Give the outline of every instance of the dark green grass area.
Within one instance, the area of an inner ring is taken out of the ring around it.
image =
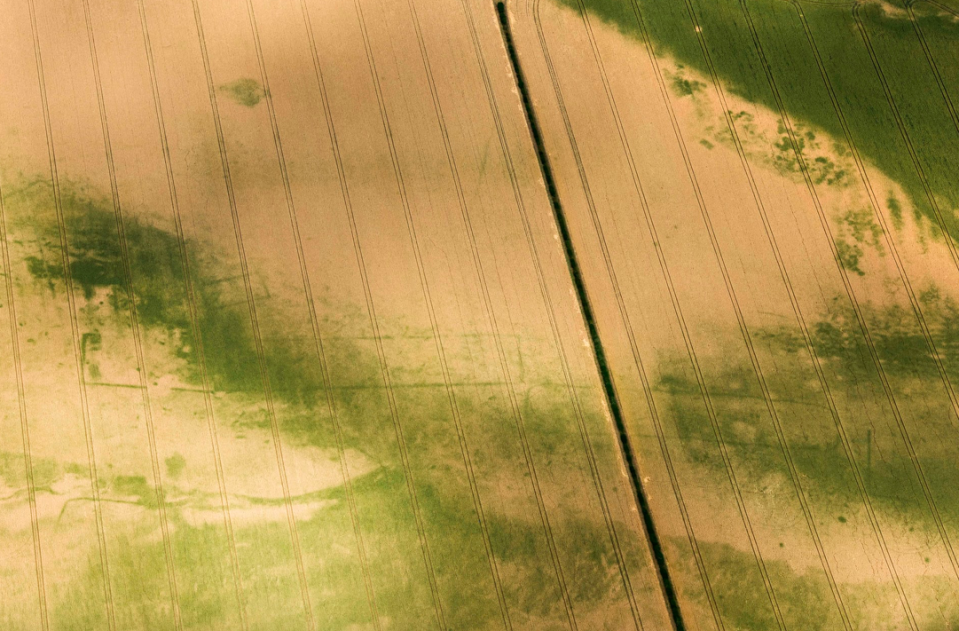
[[[206,371],[213,389],[226,392],[261,391],[262,382],[241,278],[223,262],[229,255],[201,248],[191,240],[185,243],[193,272],[192,287]],[[200,346],[194,336],[180,244],[175,235],[126,215],[124,222],[125,237],[139,320],[147,328],[168,332],[174,354],[183,361],[184,378],[201,385]],[[62,187],[62,202],[70,260],[70,272],[77,292],[90,302],[102,290],[117,319],[129,319],[129,296],[116,219],[109,199],[81,184],[68,183]],[[5,198],[23,239],[30,241],[31,253],[23,259],[30,274],[54,292],[62,291],[64,275],[58,226],[52,219],[52,191],[48,182],[38,180],[5,190]],[[312,341],[278,336],[270,340],[270,348],[264,359],[268,362],[272,389],[282,400],[311,406],[317,403],[319,376],[309,351]],[[371,370],[368,362],[355,364],[354,371]],[[348,355],[356,353],[339,345],[340,351]]]
[[[803,9],[856,144],[863,156],[901,184],[921,214],[936,222],[933,210],[897,126],[885,94],[856,26],[849,6],[806,3]],[[939,202],[947,228],[954,238],[959,238],[955,208],[959,205],[959,178],[955,178],[958,135],[911,23],[904,17],[887,14],[874,4],[864,5],[859,15],[869,34],[925,174]],[[796,9],[781,0],[747,0],[746,4],[790,116],[797,121],[817,126],[841,142],[844,133],[825,87]],[[739,0],[692,0],[716,72],[733,93],[778,112],[777,105],[765,76]],[[677,61],[708,76],[708,68],[684,0],[636,0],[656,50],[675,57]],[[959,91],[954,65],[955,47],[947,43],[959,40],[959,22],[941,12],[916,9],[918,22],[940,64],[945,81],[954,98]],[[632,0],[582,0],[588,10],[632,37],[641,37]],[[672,86],[680,96],[691,92],[693,86],[682,83]],[[581,0],[557,0],[578,10]]]

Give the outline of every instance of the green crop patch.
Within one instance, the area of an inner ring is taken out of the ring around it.
[[[204,366],[215,389],[230,392],[256,392],[262,388],[249,312],[244,298],[219,262],[229,254],[207,250],[190,240],[181,244],[175,235],[131,217],[123,217],[126,247],[132,287],[127,282],[116,217],[111,201],[79,184],[65,183],[61,193],[71,277],[88,302],[102,290],[112,311],[120,318],[129,310],[131,292],[135,297],[139,318],[143,326],[166,332],[175,354],[183,360],[183,376],[199,386],[201,378],[200,351],[202,345]],[[38,180],[6,192],[13,214],[37,253],[23,257],[32,276],[55,292],[63,292],[64,271],[59,228],[55,221],[32,219],[31,207],[53,207],[50,183]],[[310,406],[316,405],[321,388],[312,356],[299,340],[279,339],[272,342],[268,359],[273,384],[279,397]],[[183,255],[194,257],[191,306],[183,264]],[[195,340],[190,310],[196,308],[199,340]],[[350,355],[351,349],[340,346],[337,351]]]
[[[830,393],[854,453],[847,455],[827,407],[822,389],[808,365],[808,352],[798,329],[787,327],[762,329],[754,334],[774,354],[777,370],[768,378],[773,404],[782,419],[797,419],[799,424],[786,426],[786,443],[803,485],[828,511],[862,502],[854,481],[851,458],[855,461],[870,497],[889,514],[934,532],[935,526],[921,497],[910,459],[894,426],[884,431],[876,420],[884,417],[891,423],[891,413],[883,401],[877,375],[851,307],[837,307],[826,317],[811,324],[812,346],[825,371]],[[883,308],[866,307],[865,313],[881,366],[894,382],[893,394],[923,458],[923,469],[940,512],[951,520],[959,519],[959,493],[949,479],[959,474],[948,444],[924,438],[951,434],[950,409],[929,347],[910,314],[899,306]],[[785,480],[790,475],[782,451],[784,445],[774,430],[754,373],[750,364],[730,365],[728,360],[719,367],[707,368],[707,391],[716,414],[719,432],[742,482],[763,487],[771,474]],[[698,383],[684,372],[686,362],[678,356],[663,363],[656,390],[666,394],[667,408],[687,459],[710,471],[717,484],[724,484],[725,463],[719,457],[716,434],[709,419]],[[953,357],[959,336],[955,326],[957,304],[931,289],[922,296],[928,324],[942,356]],[[881,409],[867,416],[857,401],[874,400]],[[946,365],[950,378],[956,380],[959,367],[952,359]]]
[[[220,86],[219,90],[228,96],[238,104],[251,108],[259,104],[265,95],[265,90],[256,80],[249,78],[243,78]]]
[[[615,454],[600,408],[585,403],[579,419],[571,411],[566,386],[515,379],[516,409],[509,402],[505,385],[452,387],[430,375],[430,357],[389,355],[392,387],[387,390],[376,346],[357,334],[367,317],[358,306],[325,304],[320,326],[329,384],[323,381],[316,339],[271,323],[299,321],[292,314],[307,307],[291,299],[256,295],[262,344],[257,346],[247,297],[232,271],[237,253],[196,236],[180,236],[143,217],[115,213],[111,200],[86,184],[64,180],[60,187],[63,224],[58,221],[51,183],[37,179],[8,184],[4,190],[17,294],[23,304],[67,305],[68,270],[77,305],[80,359],[92,401],[110,401],[100,388],[138,388],[123,350],[135,305],[139,321],[155,427],[162,440],[176,439],[176,448],[159,453],[155,468],[164,487],[158,488],[149,463],[124,461],[113,445],[97,448],[98,475],[94,483],[107,537],[105,551],[117,623],[125,628],[168,628],[172,619],[171,571],[175,576],[184,628],[217,630],[246,616],[252,628],[292,628],[303,623],[301,580],[306,580],[314,607],[332,628],[364,628],[370,624],[369,581],[380,617],[391,628],[416,628],[434,615],[431,579],[452,629],[488,629],[502,618],[489,564],[495,560],[506,601],[518,623],[561,620],[564,616],[551,549],[569,577],[570,602],[585,616],[625,597],[608,522],[582,507],[590,505],[583,428],[594,451]],[[69,553],[75,568],[50,594],[52,629],[88,629],[105,624],[103,560],[94,538]],[[81,528],[95,501],[87,467],[38,456],[33,462],[34,490],[40,498],[63,498],[56,516],[40,516],[41,527]],[[212,405],[223,470],[217,474],[193,446],[210,440],[203,399]],[[0,453],[0,478],[26,500],[23,456]],[[291,478],[300,474],[298,487],[281,492],[272,463],[274,417]],[[582,486],[542,482],[547,498],[536,498],[528,483],[530,465],[564,479],[582,479]],[[613,522],[617,544],[634,560],[640,553],[626,524]],[[68,341],[71,327],[37,312],[45,336]],[[294,511],[305,575],[297,571],[287,511]],[[116,423],[135,429],[142,421],[141,410],[121,411]],[[522,343],[517,362],[537,362],[535,344]],[[450,352],[448,360],[466,365],[476,346]],[[462,449],[468,448],[477,488],[468,483]],[[420,349],[426,332],[412,330],[410,348]],[[550,529],[546,531],[536,501],[549,507]],[[91,408],[93,423],[109,413],[105,406]],[[496,499],[502,483],[514,487],[506,499]],[[161,505],[169,534],[158,532]],[[423,561],[427,550],[433,563],[432,580]],[[482,523],[475,492],[485,497]],[[344,461],[350,469],[349,488],[342,477]],[[110,383],[119,374],[134,383]],[[264,376],[269,379],[271,398],[265,396]],[[294,473],[306,460],[308,475]],[[64,362],[57,369],[68,375],[71,364]],[[455,394],[457,422],[449,400]],[[244,464],[252,458],[263,470]],[[253,286],[262,285],[253,269]]]
[[[950,121],[948,107],[906,11],[885,11],[876,3],[865,3],[858,16],[873,41],[881,71],[890,83],[894,104],[903,119],[903,129],[916,150],[919,166],[912,160],[880,80],[858,30],[849,3],[803,3],[802,9],[844,116],[849,123],[855,144],[863,156],[903,186],[918,210],[935,224],[940,220],[923,185],[923,175],[932,188],[943,222],[954,239],[959,238],[956,209],[959,205],[959,184],[951,158],[959,146],[959,132]],[[718,76],[734,94],[774,110],[778,107],[770,90],[744,18],[743,6],[748,10],[790,116],[798,122],[820,128],[836,139],[844,138],[841,122],[824,88],[816,58],[796,8],[779,0],[724,0],[705,2],[690,0]],[[637,15],[641,16],[656,50],[708,77],[709,71],[685,3],[656,0],[582,0],[586,9],[634,38],[642,37]],[[947,45],[959,39],[959,24],[954,15],[922,2],[916,4],[916,19],[943,77],[949,98],[955,99],[959,91],[954,73],[941,71],[955,66],[955,48]],[[813,162],[816,181],[843,181],[850,175]],[[686,79],[672,77],[673,90],[681,97],[695,91]],[[580,11],[580,0],[557,0]],[[854,261],[852,244],[848,261]]]

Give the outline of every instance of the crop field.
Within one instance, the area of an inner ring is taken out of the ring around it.
[[[0,630],[18,631],[488,631],[819,631],[959,630],[959,40],[959,2],[952,0],[219,0],[0,0]]]
[[[959,625],[959,497],[956,492],[957,399],[957,161],[959,142],[954,64],[959,16],[949,3],[841,2],[782,2],[776,0],[564,1],[517,9],[531,93],[543,103],[538,113],[603,343],[686,629],[953,629]]]

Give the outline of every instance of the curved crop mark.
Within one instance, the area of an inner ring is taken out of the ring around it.
[[[419,504],[403,431],[395,398],[390,371],[379,330],[374,301],[368,278],[368,270],[362,254],[361,242],[352,207],[348,202],[347,207],[352,240],[359,269],[382,376],[399,449],[423,557],[433,604],[435,620],[440,629],[447,628],[446,617],[440,597],[434,562]],[[375,92],[384,133],[387,140],[396,182],[405,212],[409,213],[409,204],[386,109],[377,72],[364,14],[359,0],[354,0],[354,8],[362,36],[367,62]]]
[[[360,527],[355,493],[346,462],[344,439],[338,416],[338,410],[333,396],[332,381],[322,342],[322,338],[314,324],[314,337],[322,371],[323,380],[327,387],[327,405],[333,421],[335,438],[341,464],[351,522],[357,545],[367,598],[374,628],[378,631],[382,628],[376,602],[371,573],[365,544]],[[353,216],[352,205],[335,127],[312,24],[306,0],[300,0],[300,5],[308,38],[317,85],[321,96],[321,106],[331,144],[341,195],[350,220],[351,230],[353,226]],[[311,314],[311,323],[315,322],[315,311],[312,298],[312,290],[308,289],[308,296]],[[355,230],[352,234],[355,248],[358,242]],[[365,269],[360,269],[362,276],[365,280]]]

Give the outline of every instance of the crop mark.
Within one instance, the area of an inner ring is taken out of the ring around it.
[[[874,342],[858,302],[854,300],[852,306],[888,403],[897,423],[901,436],[909,454],[913,467],[920,479],[926,501],[942,534],[941,519],[929,493],[917,454],[912,446],[911,439],[904,423],[887,378]],[[859,172],[876,215],[880,217],[879,205],[857,146],[854,142],[834,88],[826,70],[822,57],[800,3],[794,0],[787,0],[796,8],[808,42],[814,54],[820,74],[842,127],[846,141],[856,161]],[[905,606],[911,628],[918,629],[918,624],[911,609],[905,601],[904,590],[898,575],[894,573],[893,578]],[[903,280],[908,280],[903,271]],[[892,563],[890,558],[886,563]]]
[[[336,138],[335,129],[316,50],[314,37],[310,26],[310,38],[313,49],[315,69],[321,91],[328,130],[334,148],[335,160],[351,234],[376,350],[403,469],[406,484],[428,580],[436,623],[441,630],[448,627],[440,596],[432,553],[429,544],[416,490],[409,458],[406,441],[399,415],[393,385],[376,314],[375,304],[369,281],[367,268],[344,169]],[[363,41],[370,76],[376,96],[382,126],[389,149],[395,180],[409,222],[409,204],[387,113],[364,15],[359,0],[355,0],[354,6]],[[303,10],[309,25],[307,9],[303,4]],[[444,378],[448,385],[448,374],[444,370]],[[379,626],[378,618],[374,623]],[[450,386],[446,385],[448,394]]]
[[[114,600],[110,577],[104,522],[100,498],[99,481],[82,357],[81,339],[66,230],[57,161],[49,106],[48,102],[35,4],[34,0],[28,0],[32,39],[45,133],[54,204],[58,230],[60,256],[68,303],[73,351],[77,376],[82,419],[96,529],[101,576],[108,629],[112,631],[117,629]]]
[[[422,550],[437,623],[440,630],[448,627],[436,577],[435,568],[417,495],[405,439],[400,421],[388,365],[375,313],[374,303],[368,280],[366,264],[361,255],[359,235],[351,205],[349,211],[350,224],[355,250],[361,270],[367,305],[393,422],[401,457],[406,475],[406,481]],[[382,127],[389,151],[394,177],[407,223],[409,228],[411,214],[404,177],[399,164],[399,160],[376,66],[375,58],[360,0],[354,0],[355,11],[361,32],[371,80],[375,93]],[[424,285],[424,274],[415,239],[411,231],[410,235],[422,288],[428,298],[428,293]],[[436,335],[434,316],[431,311],[430,320],[434,335]],[[448,374],[444,369],[444,381],[448,382]]]
[[[314,329],[314,337],[320,361],[322,376],[327,392],[327,404],[334,428],[334,433],[341,465],[349,511],[362,571],[367,598],[374,628],[379,631],[381,627],[367,554],[360,526],[354,490],[346,458],[344,441],[333,391],[333,384],[321,336],[318,329]],[[321,97],[321,105],[334,157],[338,178],[345,207],[352,213],[346,178],[334,125],[314,32],[306,0],[300,0],[300,5],[309,42],[316,80]],[[311,289],[309,290],[311,318],[315,320],[316,316]]]
[[[368,310],[371,318],[371,322],[376,322],[371,309],[372,298],[355,222],[352,202],[329,100],[309,11],[305,0],[300,0],[301,7],[308,34],[316,79],[321,97],[321,102],[335,164],[342,197],[349,222],[354,249]],[[363,563],[367,563],[365,546],[360,531],[358,512],[350,484],[347,488],[353,526],[357,538],[360,555]],[[378,631],[382,626],[377,608],[371,575],[367,572],[363,575],[374,627]],[[384,338],[378,335],[375,327],[373,339],[376,346],[382,372],[382,361],[380,353],[380,346]],[[333,386],[330,376],[327,372],[324,376],[329,389]],[[331,405],[333,401],[331,394],[327,400]]]
[[[408,212],[406,218],[410,237],[415,255],[423,293],[431,323],[432,337],[436,345],[441,369],[455,427],[477,517],[480,523],[488,560],[496,589],[502,615],[507,626],[511,627],[506,609],[505,599],[492,551],[487,521],[482,505],[458,405],[455,396],[445,351],[422,259],[411,214]],[[289,182],[281,147],[266,72],[261,59],[261,70],[267,93],[267,103],[269,107],[277,145],[277,150],[294,228],[304,285],[312,307],[312,296],[303,255],[299,232],[296,222]],[[318,336],[318,326],[314,312],[311,308],[311,318],[314,323],[314,334]],[[320,72],[318,55],[314,58],[316,73]],[[310,32],[311,46],[315,43]],[[404,204],[404,208],[409,209],[408,204]]]
[[[583,278],[577,259],[542,136],[518,57],[504,1],[496,4],[501,31],[508,54],[530,132],[546,187],[556,223],[561,235],[564,252],[581,312],[589,332],[596,365],[601,377],[605,398],[615,425],[619,447],[626,465],[634,495],[640,511],[660,583],[663,589],[672,624],[676,631],[682,631],[685,627],[674,586],[666,562],[665,557],[628,435],[624,420]],[[642,365],[634,344],[633,348],[650,406],[654,409]],[[541,36],[543,36],[538,24],[538,3],[534,8],[534,15]],[[660,442],[665,450],[664,438],[660,432]],[[675,475],[668,463],[671,479]],[[544,44],[543,51],[549,61]],[[678,493],[678,485],[674,483],[674,488]]]
[[[159,84],[144,4],[144,0],[137,0],[138,12],[149,73],[155,114],[157,121],[171,210],[173,215],[179,256],[183,272],[192,337],[197,348],[196,355],[204,401],[205,415],[210,439],[224,526],[228,541],[231,567],[241,629],[244,631],[248,628],[240,567],[225,477],[217,432],[212,389],[207,366],[189,254],[187,247],[176,186],[172,159],[162,106]]]
[[[323,347],[319,322],[316,311],[311,282],[297,216],[287,164],[283,148],[275,109],[252,0],[247,0],[247,7],[263,88],[262,92],[266,102],[276,151],[276,155],[292,230],[298,262],[314,343],[314,348],[327,390],[328,409],[337,426],[336,411],[330,386],[331,381]],[[341,437],[337,435],[338,454],[345,487],[352,490]],[[364,554],[361,558],[361,569],[365,583],[370,583],[368,566]],[[366,593],[371,612],[375,612],[372,589],[368,589]],[[312,53],[316,53],[312,30],[308,32]],[[303,582],[304,596],[309,607],[309,597],[304,576]],[[311,629],[316,627],[311,608],[309,613]],[[318,72],[318,57],[314,56],[315,68]],[[355,535],[359,535],[358,525],[354,530]],[[339,428],[335,427],[335,432],[339,432]],[[307,8],[303,5],[304,14]]]
[[[504,377],[507,392],[516,425],[522,424],[518,403],[506,354],[492,307],[488,286],[472,226],[460,176],[456,167],[454,155],[420,23],[413,0],[407,0],[432,100],[434,110],[443,141],[445,153],[453,180],[462,220],[468,237],[475,270],[482,292],[484,307]],[[484,540],[503,621],[507,629],[513,628],[506,602],[506,598],[499,573],[479,495],[472,472],[465,435],[461,428],[453,392],[449,387],[449,374],[439,330],[428,291],[428,285],[415,234],[415,227],[411,214],[407,214],[407,221],[427,302],[432,327],[436,335],[437,347],[443,372],[454,413],[470,480],[470,484],[481,522]],[[487,143],[480,172],[485,171],[489,148]],[[531,477],[535,480],[535,469],[530,467]],[[529,449],[524,438],[524,452]]]

